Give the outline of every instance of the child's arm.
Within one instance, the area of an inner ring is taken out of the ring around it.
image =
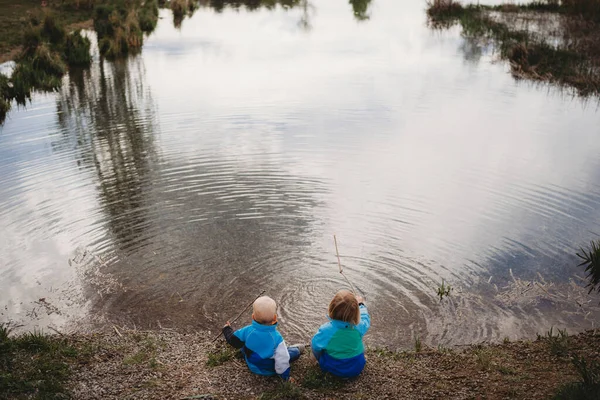
[[[245,329],[247,328],[242,328],[234,332],[229,323],[227,323],[222,330],[227,343],[237,349],[241,349],[245,344],[244,337],[245,339]]]
[[[322,326],[312,339],[311,342],[311,349],[317,361],[320,359],[322,352],[326,347],[330,339],[331,335],[326,334]]]
[[[273,357],[274,361],[275,372],[284,380],[288,381],[290,374],[290,357],[289,352],[286,345],[283,339],[278,345],[275,350]]]
[[[361,302],[359,306],[360,310],[360,321],[358,325],[357,324],[357,328],[361,336],[365,335],[368,330],[370,327],[370,316],[368,312],[367,307]]]

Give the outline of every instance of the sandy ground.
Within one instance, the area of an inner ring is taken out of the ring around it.
[[[181,399],[188,398],[233,399],[276,398],[342,399],[400,398],[411,399],[547,399],[553,395],[561,385],[580,380],[571,362],[571,356],[576,354],[600,361],[600,331],[589,331],[564,340],[543,338],[532,342],[524,341],[470,346],[451,349],[423,349],[418,353],[413,350],[402,352],[391,352],[384,349],[368,349],[367,354],[367,366],[359,378],[344,383],[322,375],[306,353],[292,367],[293,386],[281,384],[280,379],[256,376],[249,372],[243,360],[230,356],[219,366],[207,366],[208,356],[228,349],[221,339],[215,344],[210,343],[211,339],[206,333],[186,334],[168,330],[139,332],[115,330],[114,332],[69,336],[69,341],[79,349],[80,356],[73,368],[71,387],[76,399]]]

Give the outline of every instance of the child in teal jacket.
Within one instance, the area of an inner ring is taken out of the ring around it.
[[[343,378],[350,378],[358,376],[362,371],[366,362],[364,355],[364,347],[362,339],[370,327],[370,317],[363,298],[345,290],[340,290],[334,297],[329,306],[329,322],[321,326],[311,342],[312,351],[322,370]]]

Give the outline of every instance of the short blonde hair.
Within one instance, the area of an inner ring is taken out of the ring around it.
[[[335,295],[329,305],[328,311],[329,317],[335,320],[340,320],[346,322],[352,323],[356,325],[360,322],[360,310],[358,300],[354,294],[347,290],[340,290]]]
[[[260,296],[253,304],[253,319],[262,324],[267,324],[271,323],[276,320],[276,316],[277,306],[275,301],[271,298],[267,296]]]

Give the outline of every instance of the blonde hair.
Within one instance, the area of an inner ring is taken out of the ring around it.
[[[268,324],[272,323],[276,320],[276,316],[277,306],[275,301],[271,298],[267,296],[262,296],[255,300],[253,304],[253,316],[254,320],[262,324]]]
[[[340,290],[335,295],[331,301],[328,309],[329,317],[335,320],[340,320],[346,322],[352,323],[356,325],[360,322],[360,312],[358,300],[354,294],[347,290]]]

